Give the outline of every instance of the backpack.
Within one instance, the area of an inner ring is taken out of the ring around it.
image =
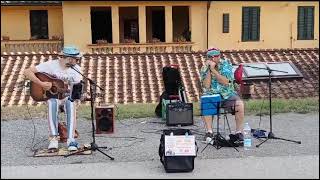
[[[184,135],[188,132],[188,135],[192,135],[191,131],[188,129],[166,129],[168,130],[163,130],[163,134],[161,136],[159,150],[159,154],[160,160],[164,167],[166,172],[168,173],[181,172],[189,172],[193,171],[194,167],[194,160],[197,155],[198,149],[196,141],[195,140],[196,154],[195,156],[167,156],[165,153],[165,136],[170,134],[173,133],[173,135]]]

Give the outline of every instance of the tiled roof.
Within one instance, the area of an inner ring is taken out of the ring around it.
[[[62,1],[1,1],[1,5],[8,6],[21,6],[38,5],[60,5],[60,6],[62,5]]]
[[[112,55],[102,54],[85,54],[81,62],[82,73],[97,82],[97,84],[106,89],[105,97],[96,98],[98,102],[109,104],[112,103],[146,103],[157,102],[161,93],[165,90],[162,79],[162,67],[171,64],[178,64],[189,101],[199,101],[199,71],[205,60],[205,55],[202,51],[192,53],[166,54],[128,54],[124,55],[116,54]],[[292,98],[319,97],[319,48],[314,49],[283,49],[273,50],[227,51],[223,52],[224,56],[229,59],[235,64],[251,62],[274,62],[291,61],[300,71],[303,75],[303,78],[272,79],[272,98]],[[3,53],[1,57],[1,106],[29,104],[41,104],[33,101],[31,97],[24,92],[24,79],[23,70],[31,66],[51,59],[56,59],[57,53],[51,54],[48,52],[44,54],[35,53],[31,54],[7,54]],[[268,89],[266,80],[253,80],[254,87],[254,91],[250,98],[257,99],[268,97]],[[89,93],[89,86],[85,84],[85,91]]]

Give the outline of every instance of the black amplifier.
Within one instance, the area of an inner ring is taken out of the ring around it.
[[[193,105],[192,103],[176,102],[174,103],[169,103],[166,107],[166,125],[171,126],[179,125],[183,126],[192,125],[194,124],[193,117]]]

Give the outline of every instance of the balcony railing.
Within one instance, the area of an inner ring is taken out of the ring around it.
[[[50,52],[54,52],[54,51],[58,52],[62,50],[63,44],[63,40],[2,40],[1,43],[1,52],[40,52],[38,51],[44,52],[48,51]]]
[[[149,53],[185,53],[192,52],[192,47],[194,43],[190,42],[180,42],[178,43],[134,43],[106,44],[92,44],[88,45],[88,48],[92,50],[90,51],[93,53],[103,53],[110,54],[117,53],[122,54]]]

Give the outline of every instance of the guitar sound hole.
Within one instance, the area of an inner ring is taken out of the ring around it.
[[[50,90],[50,93],[53,94],[57,94],[58,92],[58,88],[56,86],[52,86]]]

